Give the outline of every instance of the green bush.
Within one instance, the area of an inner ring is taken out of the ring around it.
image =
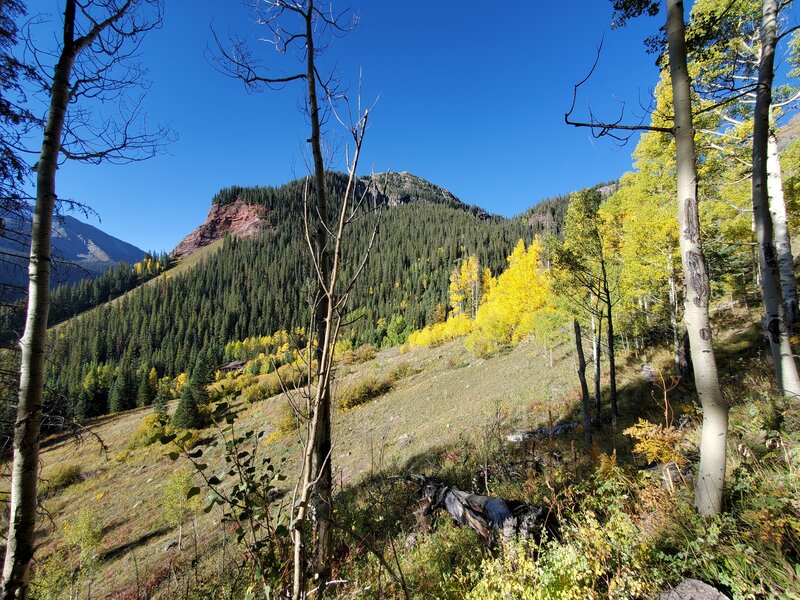
[[[51,555],[37,565],[33,571],[31,590],[35,598],[39,600],[61,600],[73,584],[72,575],[68,566],[68,559],[64,552],[60,551]]]
[[[390,391],[392,386],[391,382],[386,378],[380,378],[374,375],[370,375],[347,387],[338,399],[338,407],[343,410],[348,410],[367,402]]]
[[[42,487],[42,496],[47,497],[51,497],[55,495],[59,492],[77,483],[83,481],[83,477],[81,467],[76,464],[69,464],[65,465],[59,465],[52,470],[48,477],[44,479]]]
[[[418,371],[411,366],[408,361],[404,361],[394,366],[389,372],[387,378],[393,383],[412,375],[416,374]]]
[[[283,365],[274,372],[259,377],[250,379],[249,385],[241,387],[242,399],[250,403],[262,401],[281,393],[285,388],[292,389],[300,385],[304,385],[308,381],[307,371],[300,366],[296,365]]]
[[[375,347],[370,344],[365,344],[357,348],[344,350],[337,358],[340,363],[346,365],[351,365],[366,362],[375,358],[377,354]]]
[[[136,448],[145,447],[157,441],[159,437],[167,433],[167,428],[161,418],[158,414],[153,413],[142,418],[139,425],[133,434],[128,444],[127,449],[132,450]]]
[[[482,542],[474,532],[467,527],[458,527],[448,518],[440,520],[440,526],[431,534],[422,536],[416,546],[402,557],[401,564],[403,573],[412,597],[421,598],[461,599],[466,597],[473,585],[472,579],[481,562],[482,556],[481,548]]]

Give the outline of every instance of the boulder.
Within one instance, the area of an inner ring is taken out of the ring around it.
[[[664,591],[658,596],[658,600],[730,600],[727,596],[715,588],[701,581],[694,579],[686,579],[677,586],[669,590]]]

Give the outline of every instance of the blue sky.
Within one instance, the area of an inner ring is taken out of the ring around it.
[[[623,101],[630,117],[642,114],[638,104],[647,102],[658,77],[653,56],[645,54],[643,39],[657,30],[663,18],[643,18],[624,29],[610,30],[611,3],[605,0],[581,0],[565,3],[513,0],[509,2],[351,0],[350,7],[361,16],[359,28],[330,45],[323,64],[334,65],[354,91],[361,67],[365,99],[378,98],[359,171],[410,171],[452,191],[464,201],[507,216],[517,214],[541,199],[615,178],[630,168],[633,143],[621,148],[609,140],[593,140],[588,130],[565,126],[563,116],[571,101],[572,85],[586,75],[601,37],[605,39],[600,65],[578,100],[578,111],[584,116],[589,105],[597,116],[616,119]],[[230,33],[250,38],[254,51],[277,72],[291,72],[298,65],[256,38],[264,31],[253,23],[249,10],[237,0],[168,0],[162,29],[151,33],[142,48],[141,61],[148,67],[151,84],[146,101],[151,121],[169,122],[180,137],[165,154],[148,161],[120,166],[64,165],[58,173],[58,195],[87,203],[101,216],[100,228],[144,249],[169,250],[205,218],[213,193],[229,185],[278,185],[307,173],[303,155],[309,128],[301,111],[303,85],[289,85],[283,90],[248,95],[240,82],[223,77],[212,68],[203,54],[211,42],[211,25],[223,39]],[[50,11],[58,22],[58,1],[38,0],[30,3],[29,12]],[[331,166],[343,169],[341,156]]]

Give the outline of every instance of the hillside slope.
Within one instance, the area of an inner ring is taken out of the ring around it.
[[[334,461],[337,485],[349,488],[378,471],[397,473],[433,469],[437,452],[456,451],[464,444],[479,444],[486,435],[496,435],[500,419],[504,428],[547,426],[549,409],[554,419],[568,416],[572,408],[569,395],[571,360],[558,352],[554,369],[548,367],[548,360],[535,344],[526,343],[506,355],[491,359],[476,359],[468,355],[459,341],[433,349],[417,349],[401,355],[396,347],[380,353],[374,360],[355,366],[340,366],[337,394],[362,378],[401,369],[405,374],[386,395],[348,411],[334,412]],[[101,563],[91,575],[93,598],[126,598],[138,588],[150,590],[154,597],[170,598],[190,579],[197,576],[190,566],[197,552],[201,577],[214,576],[226,544],[232,544],[231,534],[220,530],[218,513],[196,515],[196,533],[187,533],[182,552],[168,542],[176,540],[177,532],[165,524],[164,501],[168,477],[181,463],[171,462],[160,444],[130,449],[130,443],[143,417],[152,410],[142,409],[100,419],[89,425],[107,447],[103,452],[92,436],[84,436],[84,443],[76,446],[71,439],[52,439],[45,441],[42,453],[42,476],[45,482],[66,466],[77,467],[84,479],[47,499],[45,505],[53,520],[40,521],[40,557],[46,564],[46,557],[61,548],[67,565],[74,565],[76,556],[62,545],[63,524],[75,521],[81,511],[87,511],[104,532],[98,549]],[[251,405],[243,404],[236,429],[265,428],[269,437],[281,417],[286,400],[276,397]],[[295,436],[289,432],[266,444],[265,451],[276,460],[285,458],[286,490],[293,485],[293,474],[300,449]],[[224,465],[219,449],[207,451],[204,459],[215,473]]]

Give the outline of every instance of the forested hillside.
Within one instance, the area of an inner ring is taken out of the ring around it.
[[[192,368],[199,353],[209,349],[217,361],[221,361],[225,343],[306,326],[311,270],[302,219],[303,182],[296,181],[280,187],[228,188],[220,191],[212,201],[218,204],[244,203],[264,206],[271,228],[257,239],[226,238],[221,248],[191,270],[172,277],[170,272],[128,294],[123,300],[97,308],[56,328],[50,337],[53,348],[49,380],[60,396],[59,409],[72,414],[78,398],[86,392],[86,375],[103,366],[133,373],[155,371],[161,376],[175,376]],[[532,240],[532,229],[521,221],[490,216],[431,184],[408,174],[391,175],[387,186],[373,192],[378,211],[354,223],[345,252],[354,257],[366,244],[376,219],[380,219],[378,239],[352,294],[352,306],[358,307],[342,336],[354,344],[392,345],[403,342],[410,331],[445,318],[448,310],[448,279],[453,268],[470,255],[476,256],[481,266],[496,273],[503,269],[506,257],[519,239]],[[83,415],[106,413],[108,389],[114,381],[107,381],[106,386],[94,390]],[[346,180],[341,174],[329,174],[329,185],[334,198],[341,194]]]

